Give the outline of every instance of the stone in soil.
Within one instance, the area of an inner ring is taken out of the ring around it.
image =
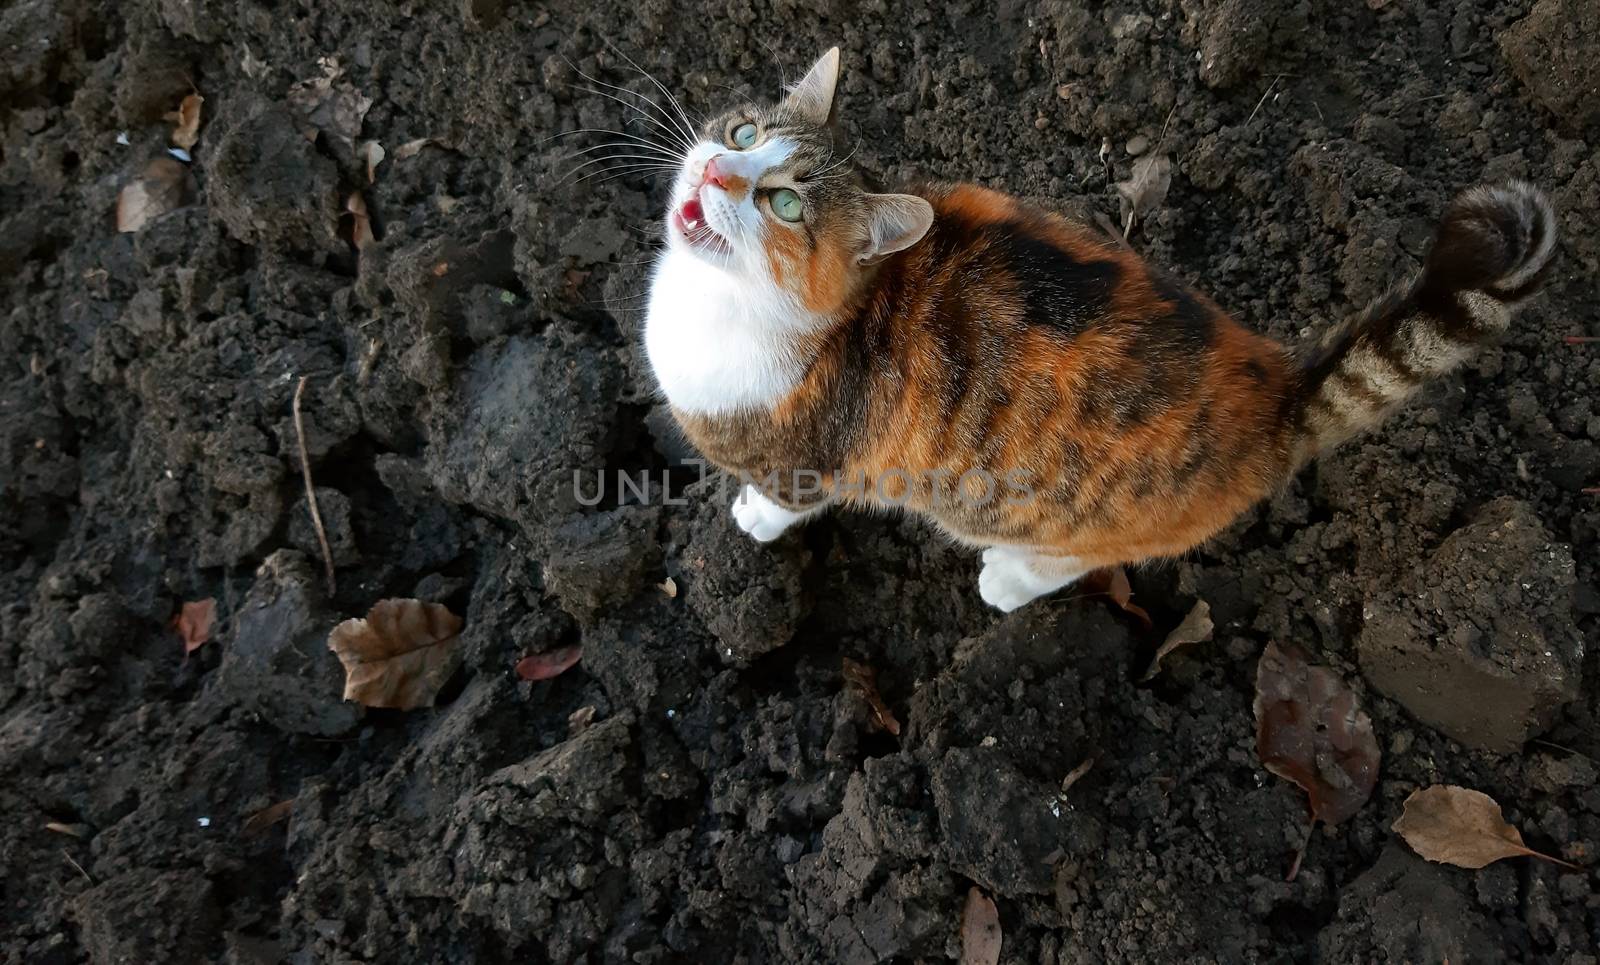
[[[1533,96],[1564,125],[1576,128],[1600,123],[1600,25],[1600,6],[1589,0],[1540,0],[1526,17],[1501,35],[1500,45],[1508,63]]]

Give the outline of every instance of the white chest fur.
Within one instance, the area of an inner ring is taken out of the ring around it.
[[[802,323],[792,303],[780,293],[756,289],[734,275],[674,246],[664,253],[655,268],[645,327],[645,348],[655,376],[669,402],[678,409],[699,414],[726,414],[743,410],[771,408],[794,387],[804,368],[794,351],[794,337]]]

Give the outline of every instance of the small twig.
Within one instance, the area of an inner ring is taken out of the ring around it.
[[[309,376],[301,376],[293,397],[292,411],[309,510],[324,560],[329,598],[336,596],[335,569],[327,536],[321,519],[315,492],[304,435],[301,411],[301,398]]]
[[[1285,879],[1286,882],[1293,882],[1296,878],[1309,845],[1317,820],[1313,817],[1308,823],[1307,830]]]
[[[1596,343],[1600,343],[1600,337],[1594,336],[1579,336],[1569,335],[1563,337],[1563,341],[1569,345],[1576,345]]]
[[[1600,487],[1589,487],[1581,490],[1582,494],[1593,495],[1600,495]]]
[[[1132,247],[1121,230],[1105,213],[1097,211],[1095,215],[1095,222],[1119,245],[1126,250],[1133,251]]]
[[[1280,74],[1274,76],[1255,107],[1247,119],[1246,126],[1248,126],[1253,120],[1278,82],[1284,75]]]
[[[83,876],[86,881],[92,886],[96,884],[94,880],[82,866],[63,848],[61,852],[66,861]]]

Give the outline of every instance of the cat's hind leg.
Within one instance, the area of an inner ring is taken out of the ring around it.
[[[1027,547],[995,546],[984,550],[982,557],[983,563],[978,582],[980,595],[985,602],[1004,612],[1010,612],[1041,596],[1047,595],[1070,584],[1090,570],[1071,556],[1046,555]]]

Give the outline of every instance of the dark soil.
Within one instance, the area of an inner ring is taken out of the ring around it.
[[[245,0],[8,0],[0,10],[0,702],[0,955],[15,962],[933,961],[958,951],[958,912],[973,883],[998,900],[1007,961],[1594,961],[1600,940],[1600,554],[1600,363],[1597,317],[1600,29],[1587,0],[1130,0],[1124,3],[712,3],[692,12],[661,0],[256,3]],[[979,604],[975,560],[915,521],[833,517],[765,548],[738,535],[713,484],[700,484],[655,403],[635,338],[661,188],[648,177],[559,181],[574,162],[556,131],[622,125],[628,113],[577,76],[650,91],[606,44],[636,57],[698,112],[719,109],[737,91],[770,95],[833,42],[844,46],[841,119],[874,177],[972,179],[1084,214],[1116,211],[1135,135],[1174,153],[1172,192],[1131,241],[1261,329],[1290,340],[1323,330],[1419,263],[1434,217],[1459,187],[1519,176],[1549,187],[1564,233],[1555,279],[1506,340],[1374,434],[1331,455],[1190,560],[1133,574],[1154,634],[1098,600],[1065,597],[1001,618]],[[1350,822],[1314,833],[1297,880],[1283,880],[1308,822],[1304,794],[1259,766],[1251,708],[1256,660],[1269,639],[1297,645],[1350,681],[1374,719],[1384,757],[1377,792]],[[364,711],[343,701],[327,630],[387,595],[442,601],[466,618],[463,665],[430,711]],[[1438,782],[1489,792],[1533,845],[1585,870],[1518,858],[1474,872],[1422,862],[1388,831],[1408,792]],[[207,99],[184,206],[133,235],[112,228],[116,192],[165,147],[168,112],[194,85]],[[371,105],[358,136],[304,139],[289,88],[323,74],[322,57]],[[304,375],[306,442],[339,571],[329,600],[304,501],[290,401]],[[1211,603],[1217,638],[1176,653],[1152,684],[1136,684],[1157,643],[1197,597]],[[182,600],[217,598],[217,637],[186,659],[167,622]],[[840,675],[842,656],[868,663],[902,730],[890,737]],[[585,506],[571,484],[574,470],[649,473],[650,487]],[[519,657],[578,642],[583,663],[552,682],[518,682]],[[381,242],[355,255],[344,197],[363,190]],[[390,152],[371,187],[353,145],[370,138]],[[250,816],[289,799],[288,818],[246,831]],[[1090,756],[1094,767],[1063,796],[1061,779]]]

